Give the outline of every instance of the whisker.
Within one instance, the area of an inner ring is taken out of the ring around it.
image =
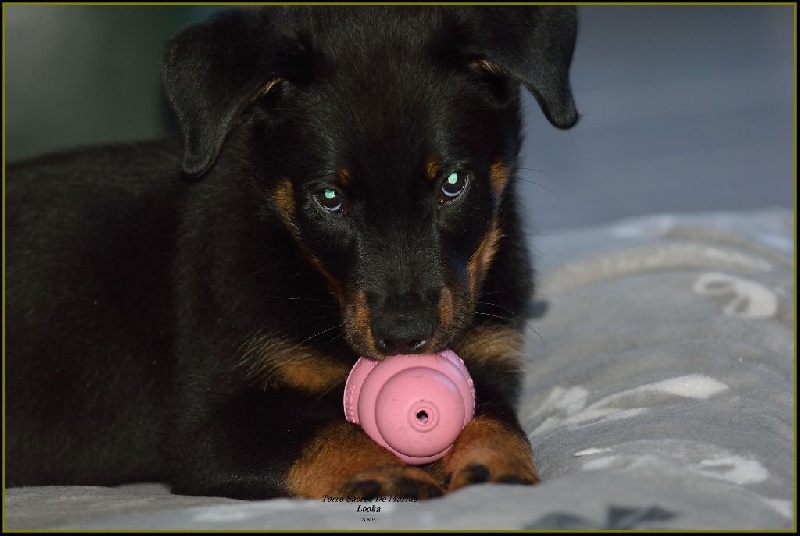
[[[514,320],[515,320],[515,318],[489,313],[484,312],[480,311],[476,311],[474,315],[479,315],[497,319],[501,320],[505,322],[510,322]]]
[[[314,303],[321,303],[329,305],[338,307],[338,303],[332,299],[328,299],[312,298],[300,296],[284,296],[274,295],[269,298],[278,299],[283,299],[293,301],[300,301]]]
[[[323,350],[329,346],[329,345],[338,340],[342,339],[341,333],[337,332],[331,337],[326,341],[319,346],[319,350]]]
[[[524,171],[531,171],[545,176],[551,179],[551,180],[555,180],[555,176],[550,173],[545,171],[541,169],[536,168],[524,167],[519,166],[515,168],[519,171],[521,170]]]
[[[338,324],[316,333],[305,339],[300,342],[301,345],[309,341],[310,340],[329,332],[342,326],[342,324]]]
[[[475,304],[488,306],[497,308],[502,310],[508,313],[514,317],[512,318],[521,318],[523,316],[505,307],[495,303],[489,302],[481,302],[479,301]]]
[[[550,187],[542,183],[524,177],[518,176],[518,180],[534,185],[540,188],[550,194],[554,196],[558,195],[556,191]]]
[[[476,310],[475,315],[479,315],[497,319],[502,320],[506,322],[512,322],[516,319],[512,317],[506,317],[499,315],[477,311]],[[526,321],[522,320],[522,324],[524,328],[532,331],[538,336],[542,343],[544,343],[544,340],[541,334],[531,325]],[[473,322],[470,324],[474,326],[478,325]]]
[[[241,283],[259,274],[272,268],[271,266],[266,266],[261,268],[242,278],[239,282],[240,283]]]

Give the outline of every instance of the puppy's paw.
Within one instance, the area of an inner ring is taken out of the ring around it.
[[[466,454],[458,464],[451,464],[441,484],[446,487],[449,492],[471,484],[489,482],[531,485],[539,482],[532,461],[521,459],[506,459],[503,453],[481,449],[476,450]]]
[[[487,482],[533,485],[539,481],[527,440],[509,429],[506,425],[486,417],[481,417],[471,422],[464,430],[451,451],[443,461],[444,477],[441,484],[449,492],[471,484]]]
[[[348,479],[340,488],[338,494],[344,496],[353,497],[367,500],[382,496],[392,496],[404,498],[427,499],[438,497],[444,494],[444,491],[429,474],[419,468],[402,466],[382,466],[363,471]]]

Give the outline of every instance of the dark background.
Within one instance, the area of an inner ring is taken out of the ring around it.
[[[582,6],[581,30],[572,69],[573,88],[582,120],[573,130],[563,132],[550,127],[532,99],[526,95],[527,133],[522,176],[529,222],[538,234],[555,234],[562,229],[645,214],[794,207],[794,59],[793,50],[794,6]],[[160,92],[160,60],[165,41],[189,22],[201,20],[216,8],[195,6],[5,6],[6,160],[11,161],[57,149],[81,145],[158,137],[173,127]]]

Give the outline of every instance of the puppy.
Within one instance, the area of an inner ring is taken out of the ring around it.
[[[578,119],[568,79],[577,30],[576,11],[568,7],[265,7],[221,12],[207,23],[190,27],[168,43],[163,70],[164,88],[180,124],[183,138],[65,152],[7,167],[6,485],[113,485],[135,481],[166,481],[175,493],[244,498],[398,495],[421,498],[437,496],[476,482],[536,483],[537,477],[529,443],[513,411],[519,389],[522,318],[532,291],[532,270],[522,230],[514,181],[521,141],[520,84],[532,92],[550,123],[563,130]],[[450,347],[464,360],[476,385],[477,412],[444,458],[424,466],[408,466],[343,418],[343,383],[359,355],[378,361],[399,353],[431,353]]]

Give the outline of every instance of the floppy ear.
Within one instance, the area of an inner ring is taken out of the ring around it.
[[[575,105],[570,84],[569,71],[577,36],[578,22],[577,8],[570,6],[493,6],[489,7],[467,7],[465,11],[468,26],[467,52],[495,64],[502,70],[523,84],[534,96],[551,125],[561,129],[568,129],[575,125],[579,118]]]
[[[258,92],[281,78],[281,68],[297,43],[279,32],[274,21],[269,20],[264,9],[221,11],[207,23],[191,26],[170,41],[165,52],[162,75],[165,92],[179,122],[184,142],[183,168],[186,173],[198,176],[206,172],[214,162],[235,120]]]

